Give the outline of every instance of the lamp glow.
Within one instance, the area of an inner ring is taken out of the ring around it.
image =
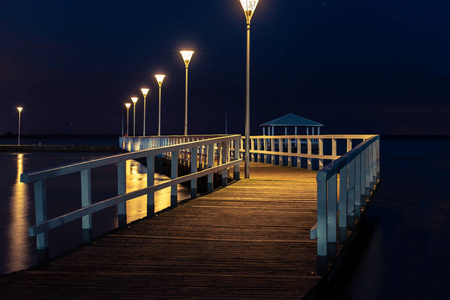
[[[155,77],[158,83],[159,87],[159,105],[158,128],[158,136],[160,136],[161,132],[161,89],[163,81],[164,81],[165,75],[160,74],[156,74]]]
[[[129,109],[131,105],[131,103],[125,103],[125,104],[127,111],[127,138],[129,135]]]
[[[143,130],[143,136],[147,135],[146,134],[146,97],[149,91],[149,89],[145,88],[141,88],[141,91],[144,97],[144,109]]]
[[[19,113],[18,128],[18,146],[20,146],[20,137],[21,121],[21,113],[23,109],[23,107],[17,107],[17,109]]]
[[[192,57],[194,53],[194,51],[188,50],[182,50],[184,51],[180,51],[180,52],[185,63],[186,68],[188,68],[188,66]]]
[[[159,75],[155,75],[157,81],[159,86],[161,87],[162,84],[165,77],[165,75],[163,75],[157,74]]]
[[[134,109],[133,122],[133,136],[135,136],[135,127],[136,111],[136,103],[138,100],[138,98],[136,97],[132,97],[131,99],[134,105]]]
[[[259,0],[240,0],[242,7],[246,16],[247,22],[250,23],[250,21],[253,15]]]

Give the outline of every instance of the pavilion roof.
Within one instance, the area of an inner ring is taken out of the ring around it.
[[[262,124],[261,123],[260,127],[267,127],[271,126],[276,127],[278,126],[283,127],[289,127],[300,126],[298,127],[304,126],[302,127],[311,126],[323,126],[323,124],[301,117],[292,113],[290,113],[286,115],[270,121]]]

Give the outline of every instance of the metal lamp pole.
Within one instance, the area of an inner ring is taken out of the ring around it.
[[[250,22],[255,10],[259,0],[239,0],[242,6],[246,17],[247,25],[247,40],[246,63],[246,94],[245,117],[245,178],[250,178],[250,172],[249,168],[250,162],[250,152],[249,154],[250,140],[249,138],[250,134]]]
[[[131,105],[131,103],[125,103],[125,104],[127,111],[127,138],[129,135],[129,109]]]
[[[194,51],[180,51],[181,54],[185,63],[186,71],[185,90],[185,120],[184,131],[184,135],[187,135],[188,129],[187,130],[188,126],[188,66],[192,57],[192,56],[194,53]]]
[[[136,112],[136,103],[138,100],[138,98],[136,97],[132,97],[131,99],[134,105],[134,109],[133,122],[133,137],[135,137],[135,128]]]
[[[146,134],[145,128],[146,130],[146,97],[148,93],[149,89],[145,88],[142,88],[141,90],[144,97],[144,111],[143,128],[143,134],[144,138]]]
[[[17,107],[18,113],[19,111],[18,127],[18,146],[20,146],[20,137],[21,121],[21,113],[23,109],[23,107]]]
[[[160,136],[161,132],[160,130],[161,126],[161,89],[163,81],[165,77],[165,75],[157,74],[159,75],[155,75],[157,81],[159,86],[159,108],[158,125],[158,136]]]

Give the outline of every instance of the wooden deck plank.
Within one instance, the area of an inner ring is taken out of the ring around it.
[[[298,299],[305,295],[320,279],[316,274],[316,241],[309,240],[309,229],[316,221],[315,172],[299,169],[251,163],[251,179],[244,179],[208,195],[186,202],[175,209],[163,213],[153,218],[133,223],[129,228],[113,232],[88,245],[54,260],[48,265],[0,277],[0,298],[45,299],[71,298],[75,299],[92,298],[99,299],[115,297],[122,299],[139,297],[165,299],[205,298],[218,299],[233,298]]]

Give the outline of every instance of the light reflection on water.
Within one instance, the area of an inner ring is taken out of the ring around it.
[[[8,236],[9,240],[7,257],[6,261],[8,270],[19,270],[27,267],[29,263],[28,244],[27,246],[28,238],[27,232],[30,225],[27,216],[27,206],[29,205],[28,188],[27,184],[20,182],[20,176],[23,172],[24,154],[17,154],[17,165],[16,180],[12,188],[11,195],[9,199],[10,205],[10,225],[8,231]]]
[[[36,263],[35,250],[36,244],[35,237],[28,237],[28,228],[34,224],[34,190],[32,184],[27,184],[20,182],[20,174],[56,166],[105,156],[105,154],[67,153],[0,153],[0,241],[0,274],[9,273],[31,267]],[[52,206],[58,203],[58,199],[62,199],[78,206],[80,202],[78,191],[80,182],[70,177],[66,179],[61,177],[54,183],[49,179],[47,198],[49,215],[60,215],[67,203],[62,203],[58,209]],[[92,192],[97,200],[102,200],[112,196],[117,193],[117,166],[109,166],[95,170],[95,174],[92,178]],[[54,230],[56,238],[49,237],[50,252],[54,250],[52,255],[56,255],[77,243],[81,238],[81,228],[69,224]],[[128,192],[146,187],[147,177],[145,167],[135,161],[127,161],[126,167],[127,179],[126,186]],[[113,208],[112,213],[94,214],[94,232],[101,233],[111,230],[117,225],[117,210]],[[147,216],[146,195],[127,202],[127,221],[131,222]],[[155,211],[166,209],[170,204],[170,187],[155,193]],[[188,188],[178,185],[178,200],[188,199],[190,195]],[[159,174],[155,174],[155,184],[169,179],[169,177]],[[60,184],[65,187],[54,189]]]
[[[126,163],[127,180],[126,185],[126,189],[127,193],[136,190],[141,189],[146,187],[147,179],[147,171],[145,166],[136,161],[128,160]],[[142,196],[128,201],[127,204],[127,222],[131,222],[143,218],[147,216],[147,196]],[[170,197],[171,189],[169,187],[156,192],[155,193],[155,211],[158,212],[170,206]],[[178,197],[179,201],[190,197],[189,190],[185,187],[181,185],[178,185]],[[160,174],[156,174],[155,179],[155,184],[171,179],[168,177]]]

